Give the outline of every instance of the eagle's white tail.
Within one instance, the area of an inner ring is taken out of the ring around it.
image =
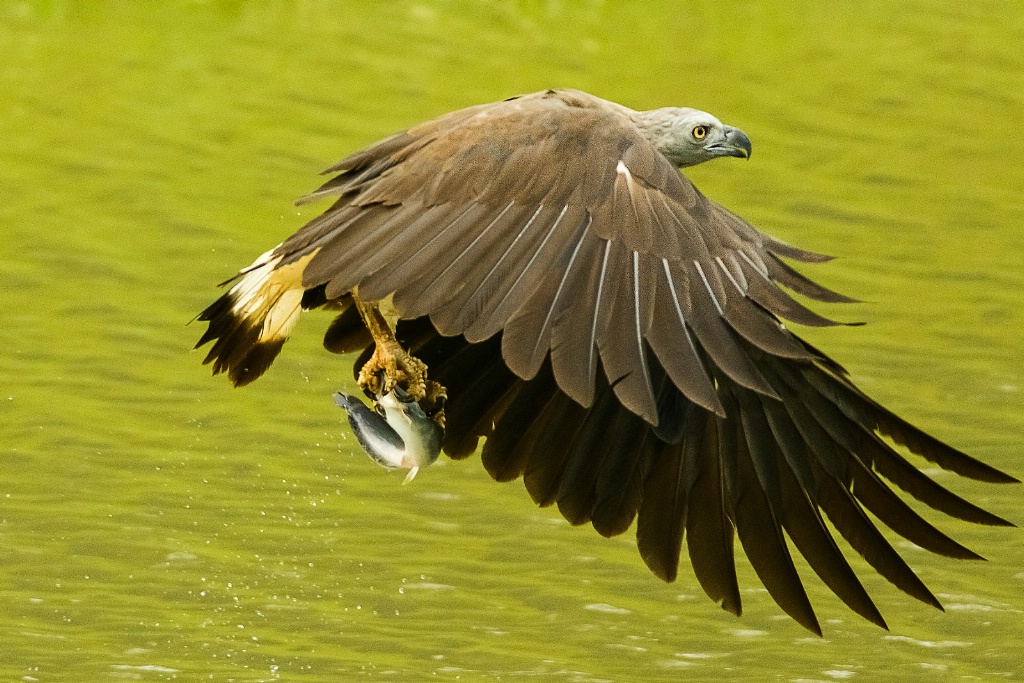
[[[234,385],[239,386],[246,385],[264,373],[275,358],[294,327],[302,310],[302,302],[305,291],[302,281],[303,271],[315,252],[281,266],[282,255],[275,255],[276,248],[261,255],[248,267],[240,272],[237,281],[231,289],[200,314],[199,320],[208,321],[210,326],[197,344],[197,348],[213,340],[213,345],[203,363],[213,363],[214,375],[226,371]]]

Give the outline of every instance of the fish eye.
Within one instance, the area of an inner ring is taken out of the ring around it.
[[[708,131],[708,127],[704,125],[696,125],[692,130],[692,134],[693,138],[697,140],[701,140],[705,138]]]
[[[374,405],[374,411],[382,417],[386,417],[386,412],[384,408],[379,402]]]

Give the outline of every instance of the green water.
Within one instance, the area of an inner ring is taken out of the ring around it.
[[[843,258],[808,273],[869,303],[823,311],[870,325],[807,333],[849,367],[861,386],[918,424],[1018,477],[1024,474],[1022,370],[1024,212],[1024,6],[1017,2],[798,3],[506,2],[341,3],[323,0],[136,3],[0,2],[0,681],[203,680],[404,681],[987,680],[1024,679],[1024,536],[1016,529],[987,529],[942,519],[938,524],[991,561],[967,564],[898,545],[948,608],[944,614],[910,600],[856,562],[893,631],[861,622],[805,570],[826,638],[812,638],[779,611],[742,562],[745,615],[738,620],[707,601],[687,569],[673,586],[661,584],[644,569],[630,534],[609,541],[533,507],[521,484],[493,484],[475,459],[440,462],[405,487],[359,452],[329,394],[351,384],[350,363],[319,350],[327,315],[309,314],[268,376],[241,391],[210,375],[191,348],[203,326],[186,324],[218,293],[214,285],[295,230],[317,207],[295,210],[291,200],[318,185],[317,170],[378,137],[447,110],[552,86],[575,86],[638,108],[685,104],[706,109],[749,133],[756,151],[750,162],[723,161],[692,171],[703,191],[781,238]],[[1024,523],[1023,488],[985,486],[940,473],[935,478],[1017,524]]]

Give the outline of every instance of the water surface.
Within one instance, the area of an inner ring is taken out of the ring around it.
[[[1024,474],[1021,330],[1024,240],[1024,5],[1006,2],[813,3],[505,2],[335,3],[321,1],[98,3],[0,1],[0,680],[549,680],[553,681],[1018,679],[1024,676],[1024,547],[1020,532],[939,520],[939,526],[990,559],[987,563],[952,562],[901,543],[900,549],[947,606],[945,614],[916,603],[855,562],[893,630],[886,632],[860,621],[804,570],[826,637],[812,638],[780,612],[742,561],[745,615],[738,620],[707,601],[686,567],[675,585],[662,585],[643,568],[630,534],[609,541],[533,507],[520,483],[493,484],[475,459],[437,464],[405,488],[360,453],[329,395],[351,384],[350,360],[328,356],[318,344],[330,317],[310,313],[267,377],[242,391],[210,376],[191,347],[202,331],[189,320],[219,293],[214,286],[301,225],[318,207],[293,208],[293,199],[317,186],[316,171],[381,136],[447,110],[552,86],[578,87],[637,108],[698,106],[747,131],[756,149],[750,162],[724,161],[691,172],[704,192],[780,238],[843,258],[807,273],[868,303],[822,311],[869,326],[806,332],[849,368],[862,387],[926,429],[1018,477]],[[992,487],[936,472],[936,479],[1016,523],[1024,522],[1021,487]]]

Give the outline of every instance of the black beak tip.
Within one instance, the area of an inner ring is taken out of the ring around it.
[[[744,159],[749,159],[752,154],[752,144],[748,136],[742,130],[732,127],[728,127],[726,131],[725,141],[728,149],[728,155]]]

